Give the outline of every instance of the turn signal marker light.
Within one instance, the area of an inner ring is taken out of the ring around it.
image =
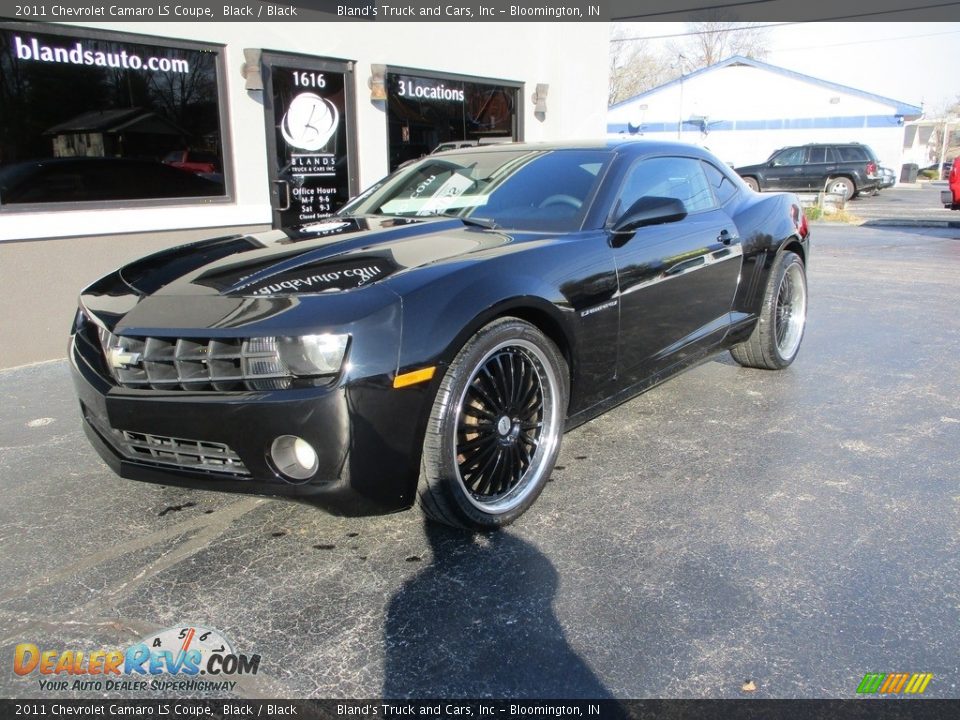
[[[434,366],[397,375],[393,381],[393,388],[397,389],[428,381],[433,378],[436,368]]]

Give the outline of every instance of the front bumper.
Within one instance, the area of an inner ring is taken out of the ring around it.
[[[116,474],[130,479],[203,489],[302,498],[336,513],[351,515],[393,511],[411,506],[415,497],[425,420],[432,384],[393,390],[387,376],[340,382],[324,387],[280,391],[203,392],[136,390],[119,387],[104,378],[95,358],[85,357],[85,344],[74,335],[70,345],[72,375],[81,406],[84,429],[95,449]],[[315,476],[301,483],[284,479],[269,460],[269,447],[276,437],[287,434],[302,437],[317,450],[320,464]],[[130,436],[175,439],[185,447],[216,455],[224,445],[239,462],[225,466],[180,466],[175,449],[160,444],[155,458],[150,453],[134,452],[123,439],[124,430]]]

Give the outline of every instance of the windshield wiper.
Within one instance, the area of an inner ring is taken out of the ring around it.
[[[445,212],[437,214],[438,216],[461,220],[464,224],[472,226],[481,227],[487,229],[496,229],[499,227],[495,221],[489,218],[475,217],[465,217],[452,212]]]

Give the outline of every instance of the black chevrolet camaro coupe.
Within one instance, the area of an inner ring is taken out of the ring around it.
[[[384,512],[419,504],[432,520],[474,529],[496,528],[514,520],[534,502],[552,471],[563,433],[713,354],[727,349],[744,366],[779,370],[794,361],[802,338],[806,313],[807,226],[797,198],[789,194],[756,194],[709,152],[679,143],[610,141],[584,144],[521,144],[480,147],[433,155],[398,171],[354,199],[334,217],[313,225],[208,240],[150,255],[97,281],[82,293],[71,339],[72,366],[86,433],[108,465],[123,477],[189,487],[301,497],[340,513]]]

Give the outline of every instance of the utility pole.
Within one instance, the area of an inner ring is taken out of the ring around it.
[[[680,70],[679,87],[679,98],[678,115],[677,134],[678,140],[680,140],[682,131],[683,121],[683,94],[684,68],[683,61],[686,61],[686,57],[681,52],[676,59]]]

